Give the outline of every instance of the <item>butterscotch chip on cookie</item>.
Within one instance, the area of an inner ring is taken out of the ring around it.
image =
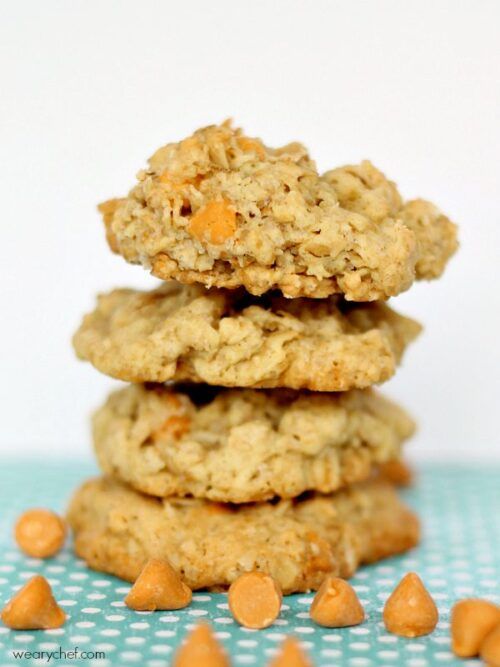
[[[225,124],[201,129],[185,140],[165,145],[150,158],[147,168],[138,173],[138,182],[125,198],[109,200],[100,206],[110,247],[130,262],[144,265],[160,278],[227,288],[243,287],[252,294],[261,294],[276,287],[289,297],[305,296],[323,298],[334,293],[343,293],[349,301],[370,301],[387,298],[408,289],[415,279],[426,279],[438,277],[457,246],[455,226],[429,203],[405,204],[393,183],[368,162],[331,171],[321,177],[303,145],[294,143],[275,150]]]
[[[225,589],[243,573],[255,570],[271,575],[285,594],[318,588],[327,573],[345,578],[352,575],[360,563],[374,561],[409,549],[419,541],[418,519],[399,500],[393,488],[384,482],[371,481],[330,496],[315,495],[295,501],[283,500],[277,503],[261,503],[235,506],[194,499],[157,499],[143,495],[111,479],[101,478],[88,481],[77,491],[71,503],[68,519],[74,533],[76,553],[91,567],[134,582],[149,558],[168,558],[173,567],[191,589]]]
[[[393,374],[405,348],[420,333],[420,325],[408,318],[399,315],[383,303],[350,304],[335,296],[323,301],[308,299],[288,300],[275,294],[257,298],[232,290],[208,290],[199,286],[186,286],[170,283],[150,292],[120,289],[99,297],[97,308],[85,317],[73,341],[79,358],[88,360],[101,371],[122,380],[136,382],[192,381],[224,386],[305,388],[317,391],[341,391],[364,387],[387,380]]]
[[[106,403],[93,417],[93,434],[96,453],[102,470],[143,492],[160,497],[193,495],[218,501],[238,503],[270,499],[274,496],[294,497],[310,489],[327,493],[370,476],[373,467],[398,455],[402,442],[412,434],[415,425],[402,409],[372,390],[358,390],[335,394],[300,392],[289,390],[224,390],[202,386],[176,387],[131,385],[111,394]]]

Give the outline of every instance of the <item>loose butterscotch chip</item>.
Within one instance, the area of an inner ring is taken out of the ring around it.
[[[318,624],[327,627],[344,627],[357,625],[363,622],[365,615],[364,610],[354,590],[350,584],[344,580],[340,578],[332,576],[327,576],[318,590],[314,598],[310,608],[310,615],[312,620]]]
[[[312,663],[302,649],[298,640],[288,635],[282,643],[280,651],[276,657],[270,662],[268,667],[312,667]]]
[[[234,208],[230,203],[225,200],[215,200],[209,202],[192,216],[189,223],[189,233],[201,242],[208,242],[215,245],[222,244],[236,233],[236,216]]]
[[[46,558],[55,555],[62,547],[64,543],[66,535],[66,527],[64,521],[55,513],[46,509],[32,509],[25,512],[18,520],[15,527],[15,538],[18,545],[22,551],[31,557],[40,558]]]
[[[254,629],[262,629],[271,625],[279,615],[282,601],[282,593],[276,581],[269,575],[255,571],[243,574],[231,584],[228,593],[228,601],[231,612],[240,625]]]
[[[486,600],[476,599],[464,599],[457,602],[453,607],[451,613],[451,628],[452,650],[458,657],[472,657],[478,655],[482,643],[485,638],[500,622],[500,609],[493,603]]]
[[[416,637],[428,634],[434,630],[438,621],[438,610],[432,598],[418,575],[412,572],[405,575],[386,602],[383,614],[385,626],[388,631],[404,637]]]
[[[167,560],[150,559],[145,566],[125,599],[126,606],[138,611],[172,610],[184,608],[192,601],[192,591],[181,579]]]
[[[7,604],[2,611],[1,618],[4,624],[11,629],[20,630],[53,629],[62,626],[66,619],[66,615],[56,602],[49,584],[43,576],[35,575],[25,584]]]
[[[225,652],[214,636],[210,627],[208,624],[202,623],[195,627],[178,650],[174,658],[172,667],[230,667],[230,662]]]
[[[486,637],[481,644],[480,652],[480,656],[488,667],[500,667],[500,624],[498,624]]]

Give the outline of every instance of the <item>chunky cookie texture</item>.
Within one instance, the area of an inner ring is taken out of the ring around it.
[[[402,409],[370,390],[333,394],[298,393],[288,390],[211,390],[207,387],[171,388],[133,385],[112,394],[93,418],[93,437],[98,460],[103,471],[130,484],[138,490],[156,496],[188,495],[233,503],[267,500],[276,496],[291,498],[309,490],[328,493],[348,484],[368,478],[374,466],[397,457],[402,443],[414,430],[414,423]]]
[[[103,478],[89,481],[77,491],[70,506],[68,520],[74,532],[76,553],[91,567],[134,582],[148,558],[167,558],[190,588],[225,589],[243,572],[258,570],[272,575],[285,594],[318,588],[327,573],[349,578],[361,563],[371,562],[409,549],[419,541],[418,519],[399,500],[391,486],[380,482],[369,482],[330,496],[314,496],[301,500],[233,506],[192,499],[159,500],[142,495],[112,480]]]
[[[159,278],[226,288],[243,287],[255,296],[278,287],[287,297],[305,296],[323,298],[334,293],[343,293],[348,300],[365,301],[384,299],[408,289],[415,279],[430,279],[440,275],[457,246],[455,226],[431,204],[422,200],[404,203],[393,183],[368,162],[333,170],[321,176],[302,145],[295,142],[275,150],[225,124],[200,129],[187,139],[161,147],[150,159],[147,168],[138,173],[138,182],[125,198],[109,200],[100,206],[110,247],[130,262],[143,264]]]
[[[96,310],[86,316],[74,339],[74,346],[79,358],[88,360],[101,371],[122,380],[136,382],[192,381],[224,386],[304,388],[317,391],[343,391],[379,383],[392,376],[405,348],[420,332],[420,324],[396,313],[383,303],[351,304],[336,295],[324,300],[304,299],[289,300],[271,293],[259,298],[247,295],[241,290],[222,290],[168,283],[151,292],[122,289],[100,296]]]

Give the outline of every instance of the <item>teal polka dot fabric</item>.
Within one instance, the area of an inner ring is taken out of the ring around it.
[[[39,665],[105,667],[117,666],[164,667],[171,665],[173,653],[187,632],[200,620],[208,621],[229,654],[233,666],[266,667],[287,634],[298,637],[316,667],[419,667],[460,665],[474,667],[480,664],[479,660],[457,660],[450,651],[449,626],[449,609],[457,599],[476,595],[500,604],[500,468],[491,467],[425,466],[419,472],[415,487],[402,493],[408,503],[416,509],[422,519],[424,535],[421,545],[407,554],[361,569],[351,581],[367,613],[367,620],[360,626],[338,630],[321,628],[312,623],[308,613],[312,595],[285,596],[280,617],[272,627],[260,632],[239,627],[229,614],[226,595],[195,592],[192,604],[186,609],[173,612],[138,613],[125,608],[123,600],[130,586],[115,578],[88,570],[83,562],[73,556],[70,545],[56,557],[45,561],[27,558],[17,550],[12,538],[12,525],[22,511],[32,506],[44,506],[63,511],[72,489],[87,476],[95,472],[93,467],[68,463],[4,463],[1,467],[0,506],[0,602],[2,606],[33,574],[42,573],[50,582],[57,600],[68,615],[68,622],[60,629],[44,631],[12,631],[0,625],[0,667],[20,665]],[[387,633],[382,622],[383,604],[401,577],[409,570],[418,571],[438,605],[440,620],[434,634],[417,639],[403,639]]]

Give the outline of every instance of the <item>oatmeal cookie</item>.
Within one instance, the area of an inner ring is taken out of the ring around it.
[[[337,394],[300,393],[289,390],[222,390],[205,386],[175,387],[131,385],[110,395],[106,403],[93,416],[93,434],[95,451],[102,470],[107,474],[122,480],[142,492],[161,497],[190,495],[217,501],[241,503],[271,499],[275,496],[291,498],[310,490],[329,493],[354,482],[368,478],[374,467],[399,456],[402,442],[414,431],[414,423],[403,410],[372,390],[358,390]]]
[[[285,594],[318,588],[327,573],[349,578],[361,563],[371,562],[409,549],[419,541],[419,528],[416,516],[400,502],[393,488],[386,483],[373,481],[327,496],[314,495],[306,499],[234,506],[193,499],[173,499],[161,500],[142,495],[111,479],[102,478],[89,481],[76,492],[69,510],[68,519],[74,533],[76,553],[92,568],[134,581],[149,558],[167,558],[190,588],[226,589],[241,573],[253,570],[263,571],[273,576]]]
[[[167,283],[152,292],[119,289],[99,297],[97,308],[85,317],[73,340],[78,357],[88,360],[101,371],[121,380],[139,382],[192,381],[224,386],[305,388],[316,391],[344,391],[353,388],[363,388],[386,380],[393,374],[405,348],[419,334],[420,326],[415,321],[397,314],[383,303],[351,304],[336,296],[323,300],[303,299],[289,300],[275,294],[254,298],[240,290],[207,290],[203,287]]]
[[[415,279],[429,279],[439,276],[457,244],[455,226],[432,205],[422,200],[405,205],[393,183],[368,162],[331,171],[321,177],[303,145],[295,142],[275,150],[225,123],[201,129],[182,141],[165,145],[150,158],[147,168],[139,172],[138,181],[126,197],[107,201],[100,206],[110,247],[130,262],[145,265],[156,277],[231,289],[242,286],[255,296],[278,287],[286,297],[323,297],[342,292],[348,300],[362,301],[382,300],[408,289]]]

